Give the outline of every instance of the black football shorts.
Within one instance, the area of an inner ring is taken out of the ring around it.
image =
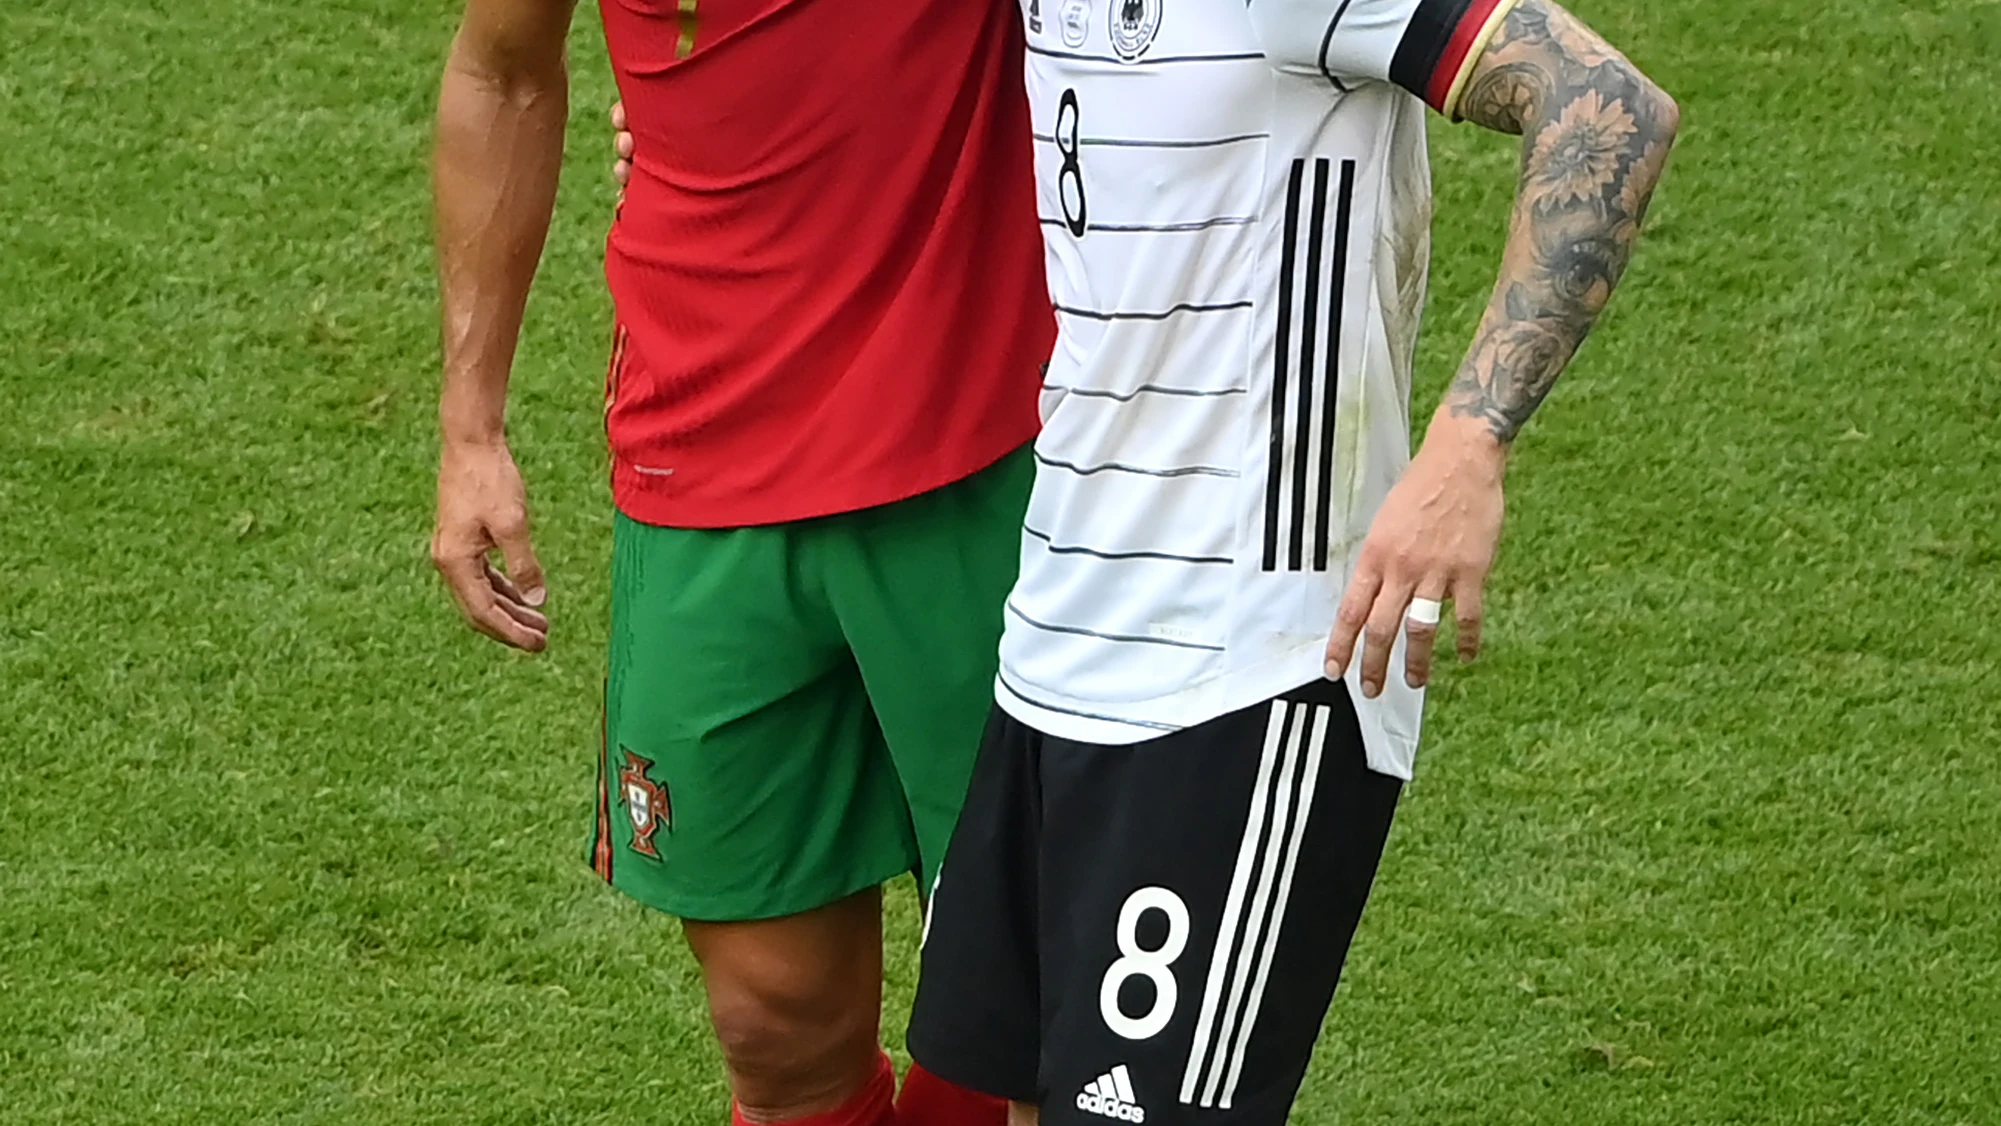
[[[1368,769],[1352,705],[1342,683],[1321,681],[1275,699],[1151,741],[1112,747],[1045,736],[996,709],[987,728],[967,802],[931,898],[909,1049],[926,1068],[966,1087],[1040,1106],[1044,1126],[1114,1122],[1282,1126],[1299,1089],[1384,847],[1402,784]]]

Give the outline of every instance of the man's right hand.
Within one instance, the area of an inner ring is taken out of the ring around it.
[[[525,486],[505,442],[471,445],[446,442],[439,472],[437,516],[432,547],[433,562],[445,579],[462,614],[474,629],[508,645],[531,652],[541,652],[547,645],[549,620],[539,609],[547,600],[543,572],[531,548]],[[490,554],[499,551],[505,570],[494,567]]]
[[[634,151],[634,138],[629,129],[622,102],[615,102],[610,112],[611,123],[615,131],[614,146],[616,159],[613,170],[615,180],[623,188],[629,181],[632,169],[632,158]]]

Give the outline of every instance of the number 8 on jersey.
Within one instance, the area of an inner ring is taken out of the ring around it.
[[[1060,98],[1054,133],[1055,143],[1062,159],[1058,176],[1058,188],[1063,209],[1065,226],[1074,237],[1082,238],[1087,230],[1087,203],[1081,163],[1080,106],[1075,89],[1066,89]]]

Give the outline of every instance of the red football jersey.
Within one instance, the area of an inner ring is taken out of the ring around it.
[[[607,389],[615,500],[635,520],[679,527],[730,527],[794,520],[888,503],[967,477],[1034,437],[1040,370],[1055,339],[1034,197],[1031,135],[1023,83],[1023,39],[1014,0],[600,0],[607,40],[636,145],[633,174],[608,242],[607,273],[620,325]]]

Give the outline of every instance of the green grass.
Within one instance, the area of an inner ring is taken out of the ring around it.
[[[607,312],[595,264],[611,198],[601,109],[612,96],[592,18],[580,18],[572,165],[518,372],[513,437],[533,489],[558,628],[544,659],[512,658],[460,628],[427,568],[435,353],[423,159],[451,0],[9,2],[0,14],[0,724],[0,1122],[30,1124],[720,1123],[723,1093],[691,966],[673,927],[602,890],[581,864],[605,615],[608,529],[598,394]],[[1618,309],[1518,450],[1488,658],[1435,693],[1423,777],[1411,792],[1298,1118],[1304,1123],[1987,1124],[2001,1104],[2001,539],[2001,211],[1994,193],[2001,3],[1705,0],[1639,5],[1596,0],[1578,5],[1683,100],[1687,136]],[[1421,395],[1436,395],[1483,300],[1510,191],[1511,146],[1469,130],[1439,130],[1439,252]],[[889,1024],[900,1028],[913,974],[910,896],[898,889]]]

